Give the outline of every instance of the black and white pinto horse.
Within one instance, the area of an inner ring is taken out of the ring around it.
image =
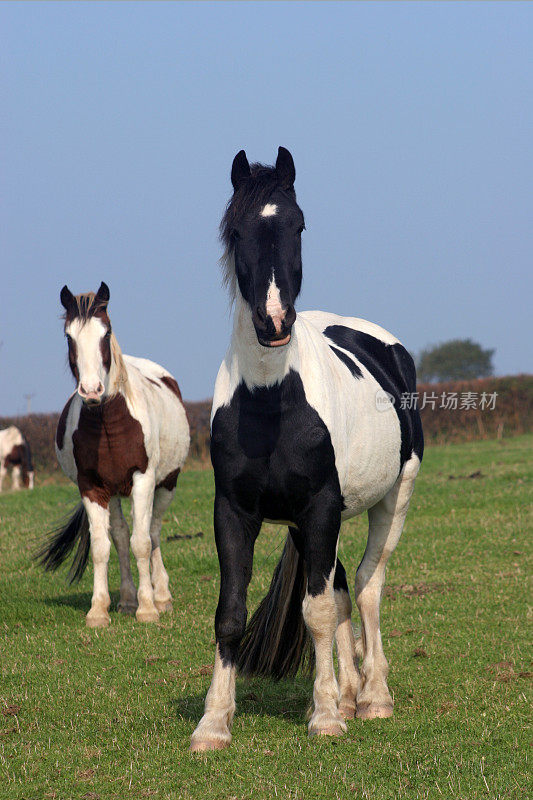
[[[74,296],[65,285],[61,292],[70,367],[78,387],[68,401],[60,417],[56,435],[56,453],[64,473],[78,485],[82,501],[67,524],[54,533],[38,556],[47,569],[56,569],[78,543],[70,575],[72,580],[80,578],[87,564],[90,546],[94,570],[94,587],[91,608],[86,617],[87,626],[98,627],[109,625],[108,562],[111,536],[118,552],[121,577],[119,611],[136,614],[137,619],[144,622],[157,621],[160,613],[173,607],[168,576],[162,560],[160,538],[163,515],[173,497],[178,476],[189,450],[189,427],[178,384],[168,371],[151,361],[123,355],[112,330],[108,313],[109,289],[103,282],[98,291]],[[137,592],[131,576],[129,551],[130,539],[128,526],[121,509],[121,497],[131,496],[133,523],[131,545],[138,567],[139,587]]]
[[[16,426],[12,425],[0,431],[0,492],[2,491],[3,483],[9,468],[11,468],[11,482],[13,490],[18,490],[23,487],[30,489],[34,489],[34,470],[29,442]]]
[[[295,673],[303,654],[307,634],[313,637],[316,670],[309,734],[339,735],[346,730],[345,717],[390,717],[394,707],[387,685],[388,666],[382,647],[379,619],[380,602],[388,559],[398,543],[424,449],[419,413],[401,409],[400,394],[416,390],[413,359],[395,337],[374,323],[318,311],[296,313],[294,306],[302,281],[301,240],[305,222],[294,193],[295,167],[290,152],[280,147],[275,167],[249,164],[243,150],[234,159],[231,176],[234,192],[220,226],[225,249],[225,279],[235,300],[234,323],[230,346],[217,376],[213,402],[211,451],[216,487],[214,526],[221,573],[220,595],[215,620],[216,644],[215,666],[204,714],[192,736],[192,751],[218,749],[230,743],[235,704],[235,670],[277,676]],[[289,535],[268,594],[245,631],[247,587],[251,577],[254,543],[264,520],[289,524]],[[355,578],[355,595],[362,622],[358,671],[346,573],[336,554],[341,521],[367,510],[369,521],[368,543]],[[334,636],[338,650],[339,684],[336,679],[332,654]]]

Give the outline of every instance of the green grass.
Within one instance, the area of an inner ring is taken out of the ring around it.
[[[0,496],[0,797],[4,800],[151,798],[391,798],[523,798],[528,791],[527,735],[530,658],[528,651],[527,580],[529,573],[532,436],[428,449],[403,535],[388,571],[388,587],[382,603],[382,625],[385,650],[391,666],[389,685],[396,701],[392,720],[351,721],[343,739],[307,740],[305,715],[313,687],[304,679],[278,683],[238,680],[233,742],[229,750],[196,757],[188,753],[189,738],[201,714],[214,652],[213,625],[218,589],[218,566],[212,532],[213,473],[188,471],[180,477],[177,496],[166,518],[163,535],[204,533],[203,537],[168,541],[162,545],[175,602],[174,614],[163,616],[160,625],[144,626],[112,611],[112,626],[103,631],[86,630],[84,616],[90,605],[92,568],[77,587],[67,586],[64,574],[44,574],[29,561],[36,539],[77,500],[74,487],[48,484],[32,492]],[[265,525],[257,546],[249,608],[253,608],[267,587],[286,533],[280,528]],[[352,581],[365,544],[365,521],[362,517],[343,526],[340,554]],[[114,552],[109,578],[115,607],[118,594],[118,566]]]

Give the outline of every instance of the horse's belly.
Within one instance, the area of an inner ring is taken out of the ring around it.
[[[155,469],[156,484],[161,482],[171,473],[182,468],[188,453],[190,439],[189,428],[185,411],[183,406],[166,388],[156,395],[154,404],[149,410],[149,419],[146,420],[145,429],[148,433],[145,437],[148,452],[151,454],[152,464]],[[154,457],[154,450],[157,450],[158,456]]]
[[[265,523],[279,525],[285,525],[290,527],[297,528],[297,525],[292,521],[284,519],[268,519],[266,518],[262,521]]]
[[[391,408],[390,412],[377,412],[377,418],[367,419],[365,425],[356,426],[353,435],[349,438],[342,458],[337,460],[339,478],[344,504],[343,519],[350,518],[372,507],[387,494],[394,485],[399,475],[401,439],[400,425],[395,411]]]

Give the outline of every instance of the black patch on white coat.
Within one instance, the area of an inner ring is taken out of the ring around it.
[[[356,378],[363,378],[363,373],[355,362],[346,354],[342,351],[331,345],[330,346],[331,349],[335,354],[348,368],[352,374]]]
[[[349,593],[346,572],[341,560],[337,557],[333,586],[335,591],[344,591]],[[289,532],[293,542],[300,556],[304,557],[304,545],[303,538],[299,530],[289,526]]]
[[[340,501],[340,488],[335,463],[335,454],[328,429],[316,411],[308,404],[300,375],[292,369],[282,382],[269,387],[259,387],[249,390],[244,382],[238,386],[229,405],[220,407],[216,412],[212,423],[211,455],[217,480],[217,489],[223,491],[231,501],[248,513],[264,519],[285,519],[296,520],[308,503],[310,496],[318,493],[333,473]]]
[[[401,408],[401,393],[416,393],[416,371],[412,357],[400,343],[388,344],[369,334],[341,325],[334,325],[326,328],[322,333],[339,347],[353,354],[373,376],[382,389],[394,398],[394,406],[399,420],[401,433],[400,470],[414,452],[421,461],[423,453],[423,435],[419,412],[414,408]],[[332,347],[333,351],[344,363],[348,363],[336,349]]]

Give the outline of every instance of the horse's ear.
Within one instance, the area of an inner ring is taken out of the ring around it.
[[[64,285],[60,293],[60,299],[62,306],[66,309],[67,314],[71,311],[75,310],[76,306],[77,306],[75,298],[68,288],[68,286]]]
[[[110,292],[109,288],[105,282],[101,282],[101,284],[95,296],[94,300],[95,304],[97,303],[100,305],[105,305],[109,302],[110,296]]]
[[[235,191],[240,187],[244,180],[245,180],[251,176],[250,166],[245,151],[241,150],[235,157],[233,161],[231,173],[231,181]]]
[[[294,185],[296,175],[295,174],[295,165],[291,153],[284,147],[280,146],[278,149],[278,154],[275,167],[282,188],[287,189],[291,189]]]
[[[88,313],[88,317],[89,317],[95,314],[99,311],[106,310],[109,300],[110,296],[110,292],[108,286],[102,281],[101,284],[97,292],[89,309]]]

